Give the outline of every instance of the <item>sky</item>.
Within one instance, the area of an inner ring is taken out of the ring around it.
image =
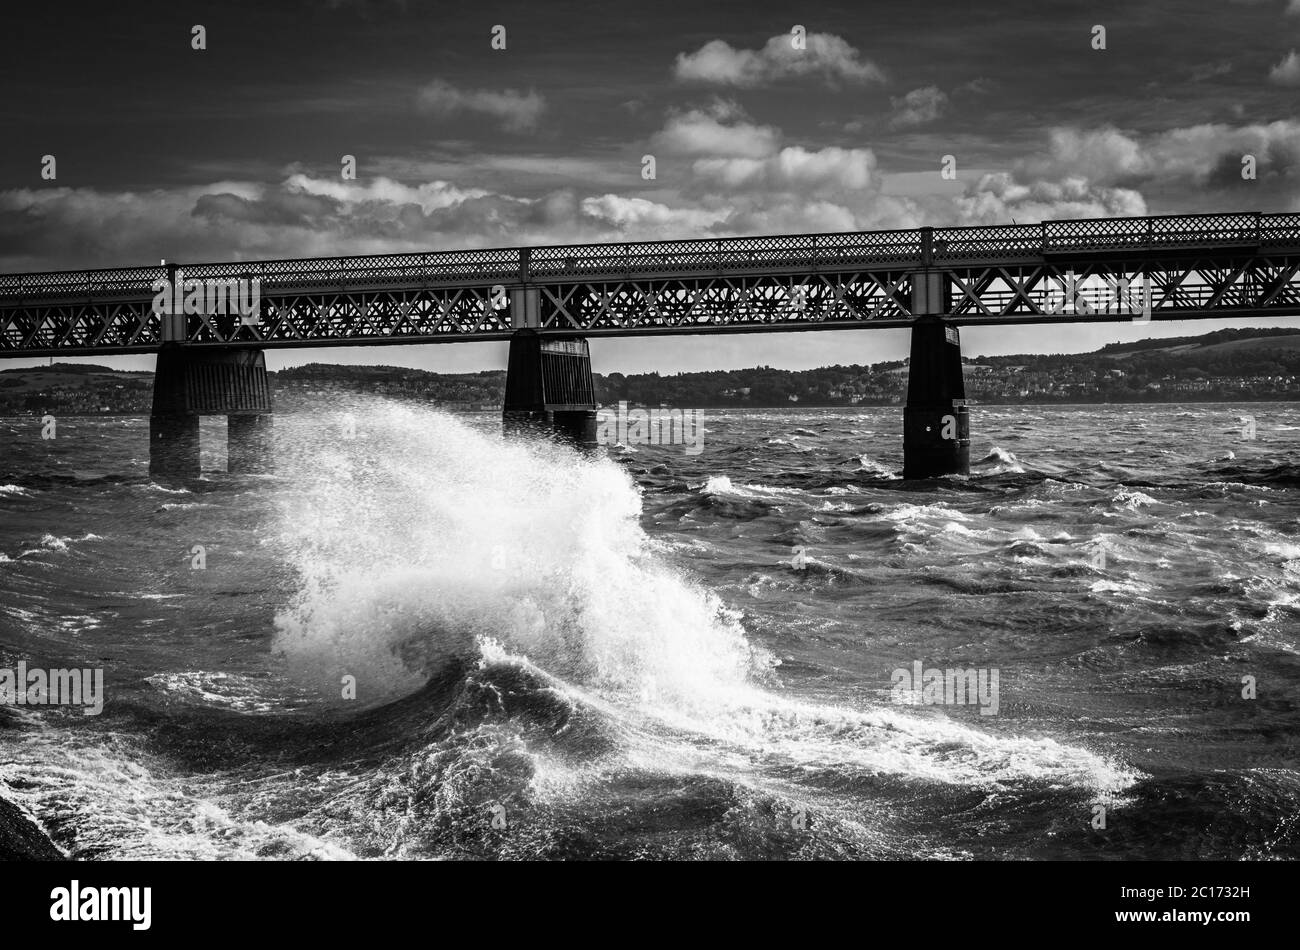
[[[1046,0],[891,2],[426,2],[391,0],[50,3],[7,8],[0,102],[0,272],[559,243],[902,228],[1207,211],[1300,211],[1300,0],[1218,0],[1214,3]],[[793,369],[897,359],[907,354],[908,330],[593,339],[596,372],[674,372],[767,365]],[[1204,320],[1175,323],[980,327],[962,330],[966,355],[1089,351],[1111,341],[1209,332],[1241,321]],[[458,373],[505,367],[505,344],[267,350],[270,369],[308,362],[384,363]],[[123,368],[152,369],[147,356],[91,359]],[[956,162],[956,181],[941,177],[944,155]],[[1300,318],[1278,318],[1249,325],[1300,326]],[[355,157],[356,179],[343,178],[344,155]],[[1256,177],[1242,178],[1246,155],[1255,157]]]

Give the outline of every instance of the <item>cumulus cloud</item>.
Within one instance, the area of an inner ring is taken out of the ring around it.
[[[778,140],[778,133],[773,127],[756,125],[746,121],[728,121],[716,112],[696,109],[673,115],[663,129],[651,138],[652,148],[683,156],[703,156],[737,158],[756,158],[771,154]]]
[[[336,201],[360,204],[368,203],[406,205],[416,205],[426,214],[436,209],[451,207],[468,199],[486,196],[490,193],[482,189],[462,189],[444,181],[426,182],[413,187],[384,177],[377,177],[367,182],[312,178],[306,174],[294,173],[285,182],[285,189],[292,193],[330,197]]]
[[[1112,128],[1081,130],[1072,128],[1050,129],[1043,149],[1016,162],[1006,171],[985,174],[967,184],[959,195],[937,194],[918,199],[928,224],[945,225],[989,225],[1016,222],[1024,224],[1056,219],[1145,215],[1150,212],[1145,196],[1134,184],[1146,172],[1150,160],[1139,143]]]
[[[1047,151],[1023,159],[1019,169],[1030,178],[1080,178],[1110,184],[1144,174],[1150,162],[1135,139],[1111,127],[1085,130],[1067,127],[1049,129]]]
[[[934,121],[946,110],[949,97],[934,85],[913,90],[899,98],[891,97],[892,114],[890,120],[890,126],[894,128],[905,128],[919,126]]]
[[[725,218],[726,212],[720,209],[710,210],[691,208],[675,208],[642,198],[607,194],[583,199],[580,210],[594,220],[605,221],[626,233],[637,234],[651,230],[659,234],[687,234],[707,231]]]
[[[1137,190],[1100,186],[1080,177],[1071,177],[1056,181],[1045,180],[1019,181],[1013,173],[1003,172],[985,175],[962,195],[954,199],[957,222],[961,224],[1006,224],[1013,220],[1022,224],[1054,219],[1144,215],[1149,212],[1144,197]]]
[[[1163,200],[1179,211],[1257,209],[1283,211],[1300,209],[1300,120],[1287,119],[1270,123],[1233,126],[1222,123],[1208,123],[1140,135],[1111,128],[1061,128],[1050,130],[1045,150],[1021,160],[1006,172],[985,176],[971,186],[957,203],[960,216],[974,223],[993,223],[1014,218],[1022,223],[1046,218],[1144,214],[1152,200]],[[1257,177],[1248,181],[1241,178],[1243,156],[1256,158]]]
[[[813,147],[787,142],[778,128],[754,125],[743,113],[720,114],[716,107],[671,115],[664,128],[651,141],[663,155],[659,165],[661,178],[665,168],[677,169],[670,178],[678,204],[720,212],[711,222],[711,233],[771,233],[807,231],[828,231],[913,226],[919,222],[918,209],[910,200],[883,195],[875,154],[869,148]]]
[[[709,107],[671,114],[663,129],[650,138],[654,147],[674,158],[689,160],[694,185],[711,185],[733,190],[800,188],[866,189],[875,186],[875,156],[870,150],[829,147],[814,150],[785,144],[779,128],[756,125],[727,101],[717,101]]]
[[[710,158],[697,160],[693,167],[698,180],[716,184],[733,191],[762,189],[770,191],[795,190],[808,194],[836,194],[875,187],[876,156],[868,149],[847,149],[836,147],[812,150],[797,146],[786,146],[760,158]]]
[[[1265,194],[1254,194],[1255,199],[1294,201],[1294,195],[1269,192],[1270,183],[1293,191],[1300,168],[1300,120],[1288,119],[1270,123],[1233,126],[1222,123],[1207,123],[1138,136],[1108,127],[1088,130],[1062,128],[1051,131],[1047,152],[1021,163],[1022,170],[1035,177],[1079,176],[1098,183],[1163,188],[1179,186],[1190,192],[1240,184],[1241,159],[1253,154],[1261,167],[1259,181],[1251,184],[1251,188],[1265,187]]]
[[[1290,87],[1300,86],[1300,57],[1295,50],[1291,50],[1283,59],[1270,70],[1269,77],[1270,81],[1278,85]]]
[[[862,83],[884,80],[884,75],[875,64],[863,58],[858,50],[839,36],[822,33],[811,33],[806,36],[803,50],[795,48],[793,34],[780,34],[771,38],[758,50],[737,49],[720,39],[710,41],[693,53],[678,54],[674,71],[676,79],[739,87],[757,87],[785,79],[814,76],[833,86],[842,83]]]
[[[509,88],[501,91],[485,90],[462,90],[441,79],[435,79],[417,92],[417,106],[426,113],[445,118],[465,113],[484,115],[498,121],[503,129],[510,132],[526,132],[535,128],[545,108],[544,98],[532,90],[525,94]]]

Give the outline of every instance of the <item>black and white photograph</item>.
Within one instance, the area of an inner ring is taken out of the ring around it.
[[[421,868],[534,862],[718,866],[705,881],[842,866],[858,881],[1019,874],[1053,901],[1052,882],[1106,868],[1067,927],[1246,938],[1261,889],[1249,875],[1300,856],[1300,0],[896,2],[248,0],[101,3],[16,0],[3,10],[0,175],[0,860],[36,896],[8,904],[21,917],[90,934],[146,932],[182,906],[162,889],[190,873],[290,887],[309,863],[350,880],[431,880]]]

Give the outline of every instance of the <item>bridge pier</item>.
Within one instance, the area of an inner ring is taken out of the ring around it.
[[[937,320],[918,322],[912,329],[907,398],[904,414],[904,478],[926,478],[952,474],[970,474],[969,410],[966,405],[958,329]]]
[[[913,312],[919,316],[911,329],[907,400],[904,410],[904,479],[935,477],[952,474],[970,474],[969,410],[966,405],[959,330],[941,319],[949,308],[947,275],[935,270],[923,270],[913,276]],[[930,228],[921,231],[925,255],[929,258]]]
[[[228,415],[228,470],[232,473],[266,472],[270,467],[271,398],[263,351],[250,347],[193,348],[177,343],[165,343],[159,351],[154,382],[153,405],[150,420],[150,476],[166,480],[196,479],[201,476],[199,422],[201,415]]]
[[[587,341],[581,338],[558,339],[540,336],[534,329],[522,328],[511,335],[503,417],[503,431],[507,436],[544,434],[589,451],[597,446],[594,386]]]

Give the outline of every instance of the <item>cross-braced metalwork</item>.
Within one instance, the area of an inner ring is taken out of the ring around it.
[[[924,309],[960,324],[1284,315],[1300,313],[1300,214],[1233,213],[1045,222],[1041,224],[496,249],[0,275],[0,356],[150,352],[170,340],[194,345],[317,346],[507,339],[517,327],[532,326],[545,335],[629,335],[906,326],[915,320],[913,288],[919,274],[941,275],[940,296]],[[188,312],[178,317],[154,307],[158,288],[166,281],[257,282],[257,313]]]

